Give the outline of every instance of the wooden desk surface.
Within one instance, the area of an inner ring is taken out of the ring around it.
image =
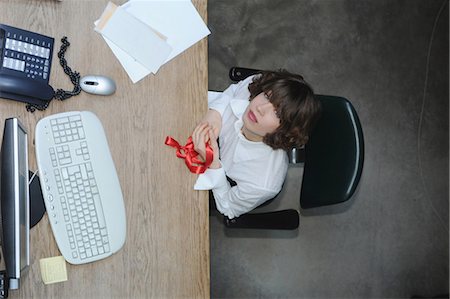
[[[134,85],[122,67],[100,35],[93,30],[93,23],[101,14],[109,0],[65,0],[61,2],[48,0],[2,0],[0,4],[0,22],[9,25],[55,37],[54,56],[50,79],[52,87],[69,90],[73,88],[68,78],[63,72],[56,55],[61,44],[60,38],[67,35],[71,45],[65,55],[69,65],[83,75],[98,74],[110,76],[116,81],[117,91],[113,96],[103,97],[83,93],[64,102],[53,101],[47,111],[32,114],[26,111],[23,103],[0,99],[0,129],[3,133],[4,118],[17,116],[28,129],[30,170],[37,170],[33,145],[34,129],[37,121],[45,116],[63,111],[86,110],[96,113],[103,123],[123,191],[127,218],[127,236],[125,245],[118,253],[106,259],[86,265],[71,265],[67,263],[68,282],[45,285],[41,281],[39,259],[60,255],[46,215],[31,231],[31,264],[28,274],[22,279],[20,291],[10,291],[10,298],[142,298],[209,297],[209,233],[207,193],[194,191],[193,186],[196,176],[189,173],[183,162],[175,157],[174,149],[164,145],[165,137],[169,134],[181,142],[185,141],[207,108],[207,41],[204,39],[162,67],[156,75],[150,75]],[[207,0],[193,0],[194,5],[206,21]],[[117,5],[126,1],[115,1]]]

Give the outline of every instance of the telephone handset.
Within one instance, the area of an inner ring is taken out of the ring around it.
[[[81,92],[80,81],[80,74],[69,67],[64,56],[70,44],[66,36],[61,39],[61,47],[58,53],[59,63],[63,67],[64,73],[68,75],[74,87],[72,91],[66,91],[58,88],[55,92],[52,87],[48,84],[52,60],[54,39],[50,37],[24,30],[2,24],[0,24],[0,98],[5,98],[19,101],[27,103],[26,109],[31,112],[37,110],[45,110],[53,98],[60,100],[65,100],[73,96],[77,95]]]
[[[51,66],[53,51],[54,39],[50,37],[6,25],[0,23],[0,97],[19,101],[35,105],[40,107],[44,106],[53,98],[55,93],[52,87],[48,84]]]
[[[29,102],[30,99],[38,99],[42,101],[47,101],[51,100],[54,96],[54,90],[50,85],[26,78],[4,74],[0,73],[0,96],[9,96],[14,97],[11,99],[22,101]]]

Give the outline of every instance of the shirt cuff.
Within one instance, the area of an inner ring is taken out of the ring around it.
[[[227,181],[225,173],[223,167],[221,167],[217,169],[207,169],[204,173],[199,175],[196,182],[194,186],[194,190],[210,190],[214,188],[222,187],[222,186],[227,184]]]

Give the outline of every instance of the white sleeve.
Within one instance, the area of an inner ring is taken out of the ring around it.
[[[210,190],[214,188],[222,188],[227,185],[229,185],[228,181],[227,181],[225,172],[223,167],[221,165],[221,167],[217,169],[213,169],[209,168],[202,174],[199,175],[196,182],[194,186],[194,190]]]
[[[217,209],[226,216],[231,219],[239,216],[252,210],[273,197],[280,191],[278,190],[273,190],[265,189],[248,184],[242,183],[230,188],[229,182],[228,184],[216,187],[212,189]]]
[[[280,191],[278,190],[274,190],[266,189],[249,184],[241,183],[237,186],[231,187],[227,179],[223,167],[216,169],[207,169],[204,173],[199,175],[194,186],[194,190],[212,190],[215,200],[217,208],[224,215],[231,219],[239,216],[252,210],[273,197]]]

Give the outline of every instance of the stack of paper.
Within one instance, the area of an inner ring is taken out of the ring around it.
[[[95,30],[101,34],[132,80],[134,84],[151,73],[155,74],[161,66],[209,34],[210,32],[193,5],[190,0],[132,0],[119,7],[110,2],[100,18],[95,24]]]

